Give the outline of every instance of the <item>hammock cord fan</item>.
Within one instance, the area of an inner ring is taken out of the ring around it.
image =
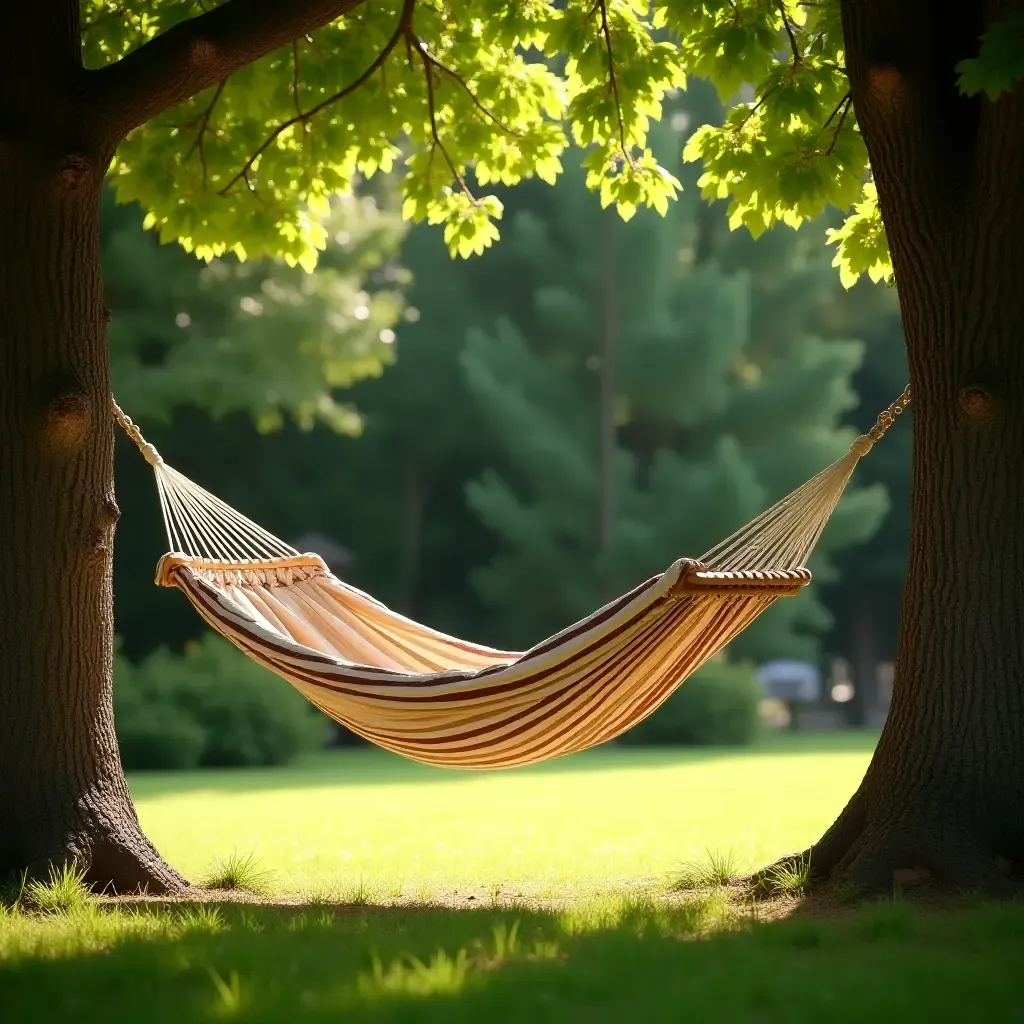
[[[180,589],[207,623],[250,657],[280,675],[332,719],[379,746],[424,763],[462,769],[494,769],[532,763],[575,752],[613,739],[652,713],[684,680],[781,597],[795,595],[812,580],[805,564],[857,464],[911,402],[909,385],[869,432],[855,439],[848,453],[697,560],[681,558],[660,574],[528,651],[508,652],[464,642],[412,621],[334,576],[319,555],[299,552],[170,467],[115,402],[114,416],[154,470],[170,550],[157,565],[156,584]]]

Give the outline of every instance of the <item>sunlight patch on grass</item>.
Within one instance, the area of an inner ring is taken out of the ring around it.
[[[542,766],[491,773],[462,773],[428,768],[373,750],[325,754],[292,768],[132,776],[130,780],[144,829],[185,877],[200,879],[217,849],[251,849],[274,875],[273,893],[297,897],[315,890],[336,893],[344,900],[361,887],[369,902],[425,902],[454,894],[488,904],[499,887],[501,902],[594,895],[646,880],[655,886],[678,870],[680,863],[703,860],[707,849],[733,851],[735,873],[744,874],[817,839],[861,780],[874,739],[871,735],[780,739],[745,751],[643,750],[601,749]]]

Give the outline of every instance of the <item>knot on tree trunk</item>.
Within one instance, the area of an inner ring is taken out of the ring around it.
[[[960,389],[958,395],[958,404],[966,416],[975,423],[982,424],[990,422],[994,417],[997,410],[997,401],[992,391],[988,386],[981,384],[969,384]]]
[[[76,386],[60,390],[48,403],[44,419],[43,435],[47,447],[53,452],[68,453],[80,447],[89,431],[90,402],[87,395]]]
[[[91,160],[79,153],[70,153],[63,158],[58,169],[57,180],[59,186],[63,191],[68,192],[75,191],[88,175],[92,167]]]
[[[894,65],[886,63],[879,63],[870,69],[868,76],[868,89],[870,97],[883,112],[891,112],[896,109],[904,93],[905,85],[904,77],[900,70]]]
[[[192,63],[197,67],[202,68],[206,67],[216,58],[217,52],[216,46],[209,40],[200,38],[193,43],[191,49],[191,55]]]

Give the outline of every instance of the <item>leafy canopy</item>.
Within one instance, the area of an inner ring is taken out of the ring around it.
[[[757,233],[780,221],[795,227],[834,205],[850,215],[830,236],[846,283],[865,272],[878,281],[892,278],[885,237],[845,71],[838,0],[462,0],[386,0],[358,6],[351,14],[269,55],[128,136],[110,171],[119,200],[138,200],[149,212],[148,225],[206,259],[225,253],[275,256],[311,269],[325,243],[329,197],[380,171],[403,168],[404,216],[442,224],[452,254],[477,254],[496,239],[503,204],[487,189],[535,176],[553,183],[570,143],[586,148],[587,185],[628,219],[640,205],[664,212],[681,183],[658,163],[646,142],[650,123],[661,116],[663,97],[693,75],[709,78],[732,106],[723,126],[708,126],[691,137],[685,157],[705,163],[700,185],[705,197],[729,200],[730,223]],[[201,12],[207,0],[82,0],[86,63],[93,68],[116,60],[148,39]],[[993,98],[1024,76],[1023,14],[989,26],[976,57],[959,65],[961,89]]]

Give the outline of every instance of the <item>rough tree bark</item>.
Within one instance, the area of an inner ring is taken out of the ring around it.
[[[113,530],[118,517],[113,485],[113,432],[98,227],[101,180],[124,133],[279,45],[346,12],[359,0],[229,0],[209,13],[184,23],[107,69],[90,73],[82,68],[78,0],[34,0],[7,6],[0,43],[0,546],[0,877],[24,870],[44,875],[49,866],[75,861],[98,889],[168,892],[186,885],[180,875],[162,861],[139,827],[120,765],[114,732],[111,670],[113,627],[111,581]]]
[[[977,39],[986,22],[1005,11],[1004,3],[934,3],[929,0],[843,0],[843,22],[852,95],[872,164],[896,273],[909,356],[914,405],[914,447],[911,546],[891,711],[863,783],[841,816],[810,853],[813,874],[868,891],[889,890],[905,871],[950,887],[1007,891],[1011,869],[1024,863],[1024,281],[1024,88],[996,100],[962,98],[956,91],[954,65],[977,50]]]
[[[96,883],[167,890],[182,885],[182,879],[162,862],[140,830],[119,763],[113,724],[111,678],[112,637],[111,546],[118,510],[114,499],[106,321],[99,265],[98,213],[101,182],[110,154],[94,144],[75,96],[79,54],[77,4],[42,2],[19,11],[0,46],[3,137],[0,146],[0,376],[2,383],[0,465],[0,718],[0,875],[26,868],[38,874],[51,864],[76,859]]]

